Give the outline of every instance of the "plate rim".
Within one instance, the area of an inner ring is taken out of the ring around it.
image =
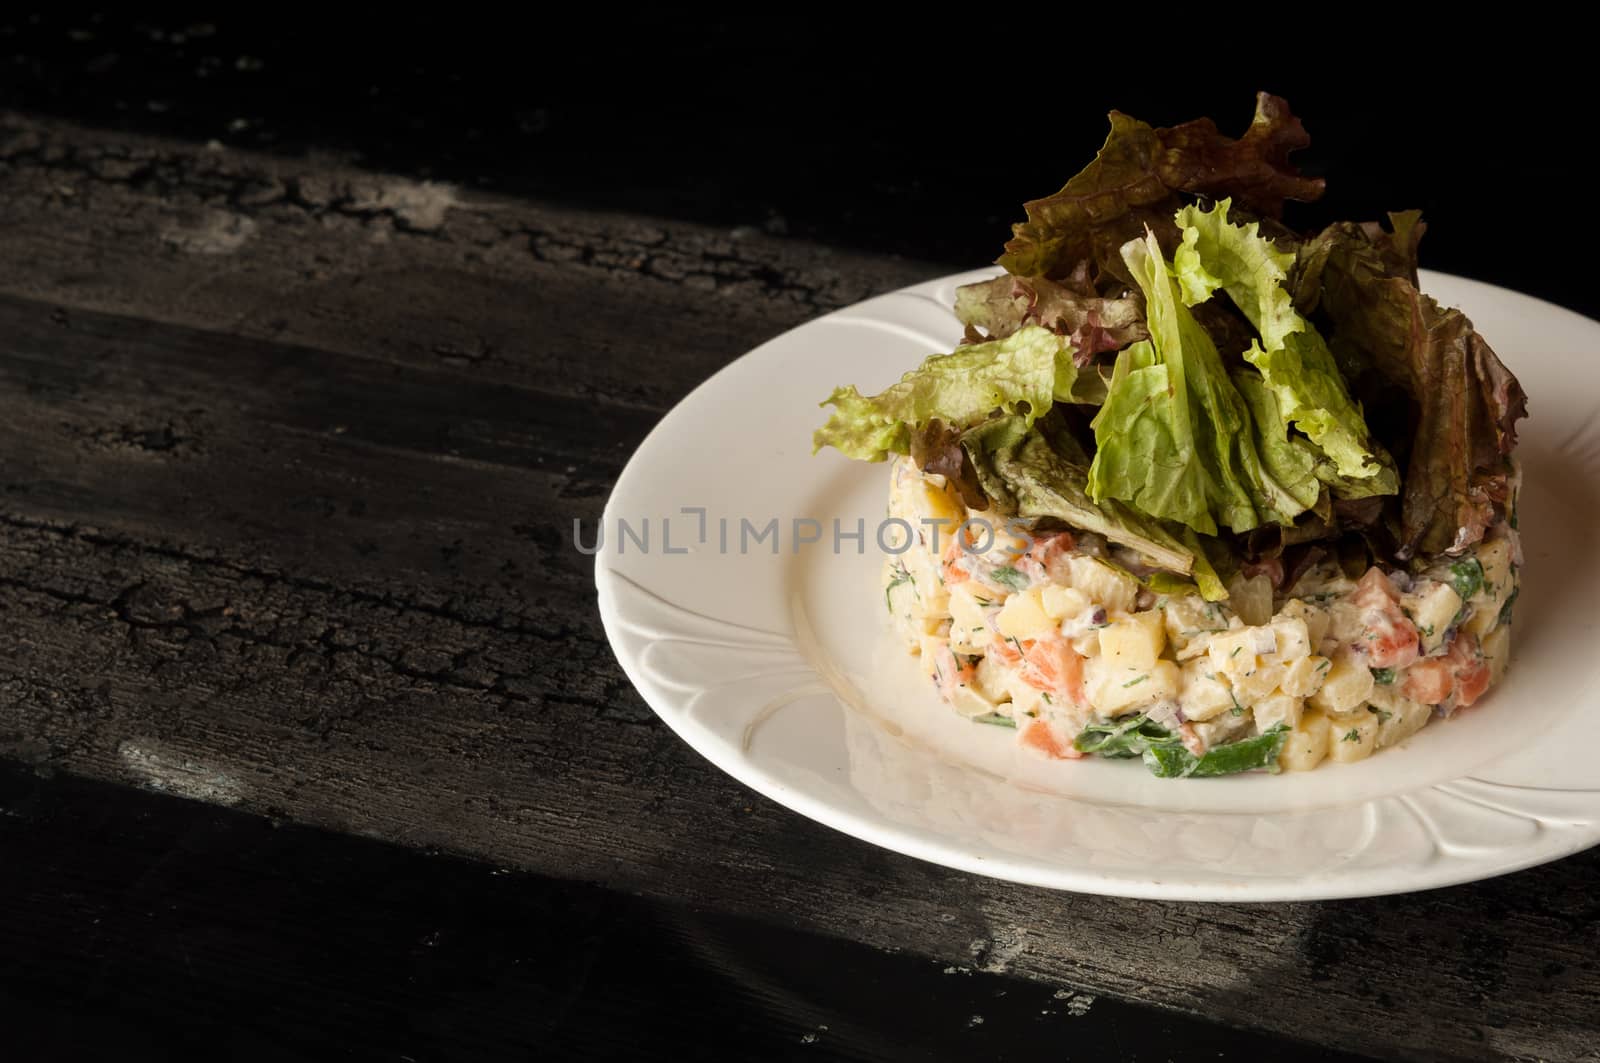
[[[613,552],[601,548],[594,556],[596,590],[603,631],[623,672],[655,714],[680,740],[734,780],[784,807],[852,838],[916,859],[1001,880],[1071,892],[1141,899],[1212,902],[1282,902],[1383,896],[1443,887],[1495,877],[1563,858],[1600,844],[1600,808],[1588,823],[1562,823],[1559,832],[1541,828],[1535,840],[1471,859],[1458,856],[1421,871],[1397,872],[1382,866],[1307,878],[1240,877],[1189,881],[1156,875],[1144,876],[1087,867],[1046,866],[1017,855],[998,860],[964,850],[952,839],[933,840],[883,815],[872,820],[774,777],[675,702],[673,694],[649,675],[636,654],[628,650],[618,580],[656,598],[654,591],[609,565]],[[651,429],[630,456],[608,496],[600,520],[609,527],[622,503],[625,488],[670,430],[677,415],[766,348],[825,319],[884,296],[907,293],[999,274],[993,266],[943,275],[870,296],[784,330],[735,357],[684,395]],[[1512,295],[1599,329],[1600,322],[1548,300],[1467,277],[1423,269],[1422,276],[1481,291],[1487,297]],[[1210,812],[1204,814],[1253,818],[1314,815],[1316,810],[1263,810],[1246,813]],[[1392,798],[1365,798],[1341,807],[1360,808],[1449,785],[1448,781],[1403,791]],[[842,712],[858,711],[841,703]]]

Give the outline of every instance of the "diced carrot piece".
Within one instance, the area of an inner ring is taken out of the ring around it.
[[[1062,532],[1035,538],[1031,544],[1018,560],[1017,567],[1034,579],[1043,579],[1049,577],[1052,564],[1064,554],[1071,551],[1075,544],[1074,536],[1067,532]]]
[[[1371,666],[1382,668],[1404,668],[1409,666],[1421,656],[1417,628],[1396,610],[1395,615],[1369,627],[1367,633],[1373,636],[1362,643],[1366,648]]]
[[[1376,567],[1372,567],[1363,575],[1351,597],[1352,603],[1364,607],[1379,607],[1385,603],[1394,603],[1399,601],[1399,594],[1393,583],[1386,574]]]
[[[1415,663],[1407,671],[1402,688],[1406,696],[1423,704],[1436,705],[1448,699],[1454,687],[1454,669],[1446,658],[1428,658]]]
[[[1365,573],[1349,599],[1363,610],[1364,638],[1356,644],[1357,651],[1367,653],[1371,667],[1405,669],[1420,657],[1419,635],[1415,626],[1404,614],[1398,604],[1398,593],[1389,577],[1374,566]]]
[[[1050,722],[1040,719],[1034,719],[1025,724],[1020,735],[1020,741],[1023,746],[1041,753],[1053,759],[1079,759],[1084,755],[1076,750],[1069,739],[1064,738]]]
[[[1457,704],[1462,707],[1471,705],[1486,691],[1490,683],[1490,671],[1486,664],[1480,662],[1477,666],[1457,672]]]
[[[941,555],[940,574],[947,586],[959,584],[967,581],[971,578],[967,571],[956,563],[962,555],[962,551],[958,535],[953,534],[947,541]]]
[[[1083,658],[1059,633],[1023,643],[1025,665],[1021,672],[1023,681],[1034,687],[1064,699],[1074,705],[1083,705],[1087,699],[1083,683]]]
[[[1023,660],[1023,653],[1013,646],[1009,640],[999,640],[994,642],[988,647],[987,655],[994,658],[1000,663],[1009,667],[1017,667]]]
[[[1487,690],[1490,680],[1490,674],[1487,664],[1483,659],[1477,638],[1463,631],[1455,637],[1446,658],[1453,666],[1456,686],[1457,704],[1463,707],[1473,704]]]
[[[937,661],[937,685],[942,696],[949,700],[957,686],[969,684],[974,681],[977,673],[973,665],[962,663],[946,642],[940,646]]]

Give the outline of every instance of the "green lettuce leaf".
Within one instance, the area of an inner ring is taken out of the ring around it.
[[[1230,374],[1232,382],[1250,410],[1261,465],[1269,482],[1279,486],[1302,511],[1314,506],[1321,489],[1318,478],[1319,454],[1310,442],[1289,432],[1285,426],[1276,394],[1270,389],[1260,373],[1239,367]]]
[[[1142,755],[1145,764],[1154,775],[1164,778],[1213,777],[1260,770],[1276,773],[1279,769],[1278,758],[1288,738],[1288,727],[1281,723],[1258,735],[1213,747],[1197,758],[1179,743],[1162,745],[1153,743]]]
[[[951,354],[931,357],[881,394],[864,398],[853,386],[839,387],[821,405],[835,406],[826,424],[813,434],[814,452],[831,445],[855,460],[883,461],[889,453],[909,454],[913,433],[937,420],[959,430],[985,421],[995,412],[1020,415],[1027,426],[1047,411],[1054,400],[1070,401],[1077,374],[1071,345],[1064,338],[1038,326],[1028,326],[1003,339],[964,347]]]
[[[1287,157],[1310,142],[1305,130],[1283,99],[1261,92],[1250,128],[1237,141],[1222,135],[1210,119],[1200,119],[1160,130],[1114,110],[1110,115],[1111,131],[1095,160],[1054,195],[1025,204],[1026,221],[1016,224],[999,263],[1012,275],[1061,278],[1087,260],[1101,273],[1130,282],[1120,251],[1122,245],[1149,227],[1171,248],[1178,238],[1171,217],[1180,204],[1179,193],[1234,198],[1242,207],[1264,217],[1280,218],[1285,198],[1310,202],[1322,196],[1323,181],[1301,176]]]
[[[1121,498],[1154,517],[1179,521],[1213,535],[1217,529],[1209,509],[1206,483],[1207,473],[1200,461],[1190,419],[1191,405],[1181,374],[1181,363],[1175,367],[1158,360],[1152,341],[1143,341],[1124,350],[1118,357],[1108,397],[1093,422],[1097,446],[1088,481],[1090,493],[1098,503]]]
[[[1018,433],[1015,421],[1009,425],[993,423],[971,430],[963,440],[985,492],[1007,510],[1025,518],[1055,517],[1078,529],[1103,535],[1109,540],[1144,554],[1155,566],[1186,575],[1193,571],[1194,552],[1154,521],[1113,500],[1099,505],[1089,497],[1084,485],[1088,474],[1083,465],[1058,452],[1037,430]]]
[[[1181,740],[1167,728],[1150,719],[1147,712],[1121,719],[1089,722],[1075,738],[1074,747],[1078,752],[1115,759],[1139,757],[1152,748],[1179,745]]]
[[[1191,575],[1202,595],[1208,601],[1226,601],[1230,596],[1223,579],[1213,564],[1206,548],[1193,529],[1179,526],[1176,530],[1177,536],[1194,557]]]
[[[955,313],[968,328],[983,330],[978,339],[1007,337],[1026,325],[1039,325],[1067,338],[1074,348],[1077,363],[1083,367],[1101,352],[1114,351],[1147,336],[1142,305],[1137,297],[1106,298],[1043,278],[1024,278],[1005,275],[987,281],[961,286],[956,290]]]
[[[1317,472],[1339,498],[1397,493],[1399,480],[1391,457],[1372,439],[1361,410],[1351,398],[1326,342],[1295,308],[1287,283],[1296,255],[1281,251],[1260,234],[1257,222],[1237,226],[1228,221],[1230,202],[1225,199],[1208,211],[1190,204],[1176,213],[1184,237],[1174,256],[1174,269],[1186,303],[1204,302],[1220,287],[1253,325],[1260,337],[1243,355],[1259,371],[1276,404],[1282,428],[1295,426],[1327,460]]]
[[[1515,482],[1511,453],[1516,441],[1516,422],[1526,415],[1526,396],[1519,383],[1459,310],[1443,307],[1418,289],[1415,278],[1415,248],[1423,227],[1414,213],[1391,215],[1393,234],[1372,226],[1336,223],[1302,248],[1296,303],[1306,314],[1319,309],[1330,323],[1334,345],[1357,352],[1357,366],[1409,397],[1409,409],[1396,428],[1410,438],[1389,438],[1392,445],[1409,448],[1401,511],[1398,558],[1463,550],[1482,539],[1489,525],[1509,514]]]
[[[1026,518],[1054,517],[1077,529],[1096,533],[1147,558],[1151,566],[1191,578],[1208,600],[1226,600],[1227,590],[1192,532],[1187,528],[1169,527],[1116,500],[1094,501],[1087,492],[1088,457],[1068,433],[1055,430],[1045,433],[1042,424],[1026,430],[1017,418],[1002,418],[968,430],[962,442],[985,494],[1008,512]]]
[[[1116,759],[1141,757],[1152,774],[1162,778],[1211,777],[1258,770],[1278,771],[1277,758],[1287,739],[1288,727],[1280,723],[1259,735],[1212,747],[1198,758],[1185,748],[1179,735],[1150,719],[1148,713],[1116,720],[1090,721],[1074,740],[1074,746],[1081,753]]]
[[[1212,340],[1184,304],[1152,232],[1142,240],[1130,241],[1123,251],[1129,270],[1144,293],[1151,339],[1130,346],[1119,353],[1108,397],[1093,422],[1097,446],[1087,485],[1096,503],[1118,498],[1154,518],[1175,521],[1206,535],[1217,535],[1219,523],[1239,533],[1266,523],[1287,524],[1313,504],[1320,489],[1274,449],[1272,464],[1262,462],[1250,408],[1227,373]]]

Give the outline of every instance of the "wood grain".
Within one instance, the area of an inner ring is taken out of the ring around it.
[[[0,1014],[6,1015],[6,1058],[34,1061],[220,1059],[238,1063],[341,1059],[439,1061],[680,1061],[690,1059],[879,1063],[952,1058],[1058,1058],[1067,1043],[1077,1059],[1295,1059],[1297,1063],[1370,1063],[1370,1058],[1222,1027],[1177,1012],[1083,994],[1014,976],[950,968],[937,960],[649,898],[317,830],[200,803],[126,792],[122,786],[56,774],[44,780],[20,765],[0,764]]]
[[[975,878],[879,851],[771,805],[714,770],[657,723],[616,667],[595,614],[590,565],[569,544],[573,517],[594,520],[623,461],[657,418],[698,381],[753,345],[820,312],[948,268],[844,253],[764,236],[472,196],[321,160],[277,159],[107,134],[12,116],[0,124],[0,600],[10,636],[0,644],[0,752],[13,759],[773,922],[1401,1059],[1598,1059],[1595,853],[1479,885],[1373,901],[1265,906],[1167,904],[1065,895]]]

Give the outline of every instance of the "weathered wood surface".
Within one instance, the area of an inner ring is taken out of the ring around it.
[[[878,1063],[952,1059],[1193,1060],[1293,1060],[1297,1063],[1371,1063],[1369,1057],[1224,1027],[1184,1014],[981,970],[948,975],[946,963],[742,917],[320,830],[56,773],[42,779],[22,765],[0,763],[0,1004],[7,1060],[37,1063],[90,1060],[303,1063],[340,1059],[454,1063],[722,1060]]]
[[[0,120],[0,402],[0,753],[10,758],[795,926],[1397,1058],[1600,1059],[1596,853],[1478,885],[1374,901],[1266,906],[1166,904],[1066,895],[985,880],[892,855],[832,832],[744,791],[659,726],[615,665],[594,610],[590,563],[569,545],[571,518],[596,518],[613,477],[652,423],[699,380],[758,342],[817,313],[944,270],[766,237],[473,196],[314,160],[284,160],[106,134],[14,116]]]

